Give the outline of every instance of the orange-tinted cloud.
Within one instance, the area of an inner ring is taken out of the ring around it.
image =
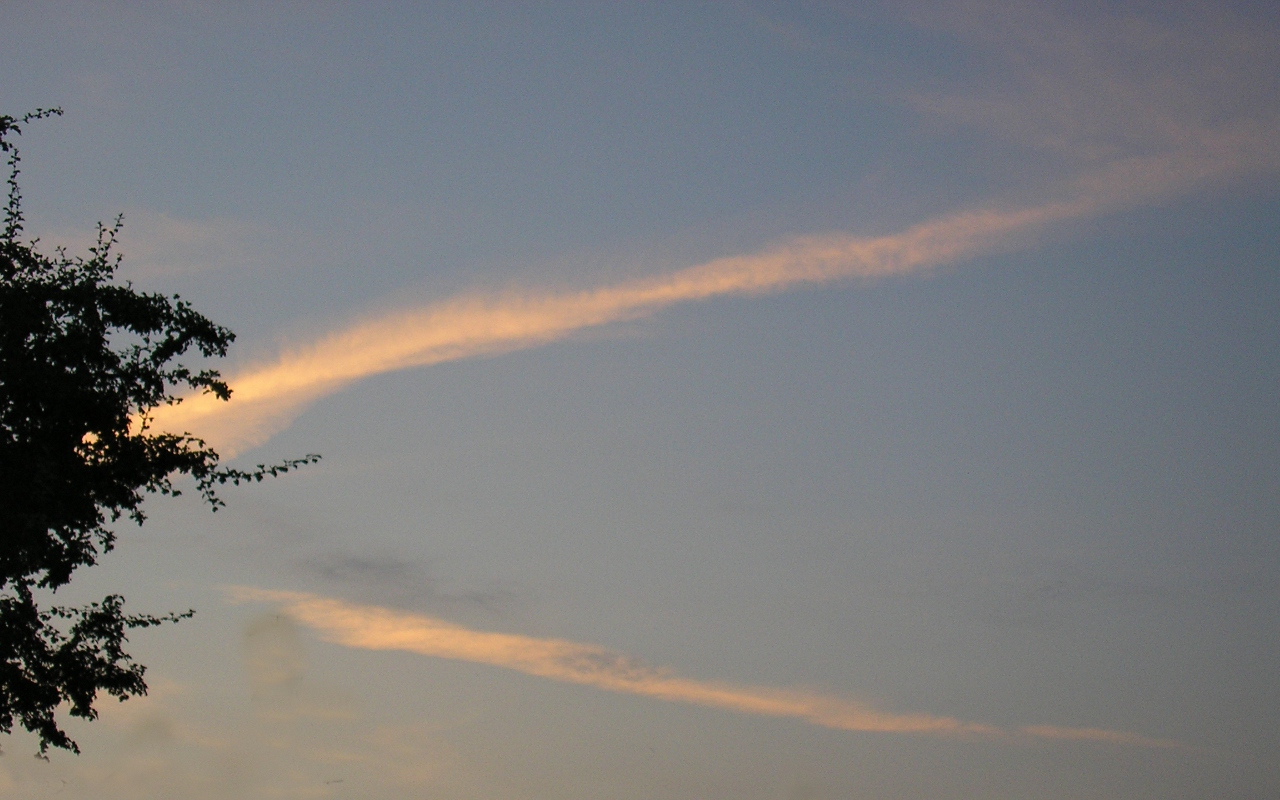
[[[193,397],[177,406],[158,408],[153,421],[154,429],[199,435],[228,457],[257,445],[290,423],[311,402],[363,378],[380,373],[527,348],[558,340],[580,330],[615,322],[644,318],[675,304],[723,296],[771,293],[802,285],[817,285],[850,278],[874,278],[902,274],[956,261],[1005,246],[1014,234],[1081,213],[1080,202],[1064,202],[1008,211],[986,210],[955,214],[882,237],[858,237],[846,234],[798,237],[757,253],[721,258],[670,273],[588,290],[564,292],[510,292],[493,296],[465,295],[421,308],[391,312],[365,320],[286,353],[273,362],[229,376],[234,398],[226,404],[209,395]]]
[[[263,590],[249,587],[229,587],[226,593],[237,602],[271,602],[329,642],[359,649],[404,651],[435,657],[501,667],[544,678],[674,702],[724,709],[746,714],[797,719],[826,728],[854,731],[1010,738],[1014,735],[996,726],[930,714],[885,712],[849,699],[803,689],[784,689],[684,678],[668,669],[648,666],[628,656],[591,644],[474,630],[435,618],[375,606],[359,605],[306,593]],[[1152,747],[1180,747],[1178,743],[1121,731],[1050,726],[1027,726],[1016,733],[1043,739],[1067,739]]]
[[[201,435],[226,456],[254,447],[290,423],[310,402],[373,374],[538,346],[595,326],[647,317],[675,304],[735,294],[766,293],[854,278],[874,278],[921,271],[1017,244],[1024,235],[1046,224],[1174,197],[1205,185],[1280,171],[1280,139],[1272,76],[1280,59],[1273,28],[1263,25],[1242,26],[1230,13],[1174,13],[1168,27],[1124,10],[1090,20],[1036,5],[999,0],[960,4],[923,1],[907,6],[916,25],[949,33],[1010,65],[1008,81],[911,96],[918,110],[1060,155],[1063,170],[1041,197],[1057,197],[1016,207],[952,213],[887,236],[867,237],[845,233],[797,237],[754,253],[722,258],[673,272],[578,292],[516,291],[493,295],[463,295],[423,307],[377,314],[228,377],[235,394],[229,404],[204,395],[156,411],[155,428]],[[169,223],[165,240],[204,244],[208,231]]]

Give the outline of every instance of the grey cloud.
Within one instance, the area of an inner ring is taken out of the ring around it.
[[[915,104],[923,111],[994,132],[1009,140],[1094,164],[1198,147],[1209,134],[1228,132],[1250,122],[1268,126],[1276,121],[1279,89],[1274,76],[1280,73],[1280,30],[1272,20],[1246,20],[1217,5],[1182,5],[1145,15],[1132,10],[1046,6],[988,0],[915,3],[911,18],[919,26],[949,35],[970,46],[991,79],[981,91],[964,85],[965,77],[939,78],[934,88],[915,93]]]
[[[510,611],[519,598],[513,590],[502,588],[470,589],[460,590],[443,588],[424,565],[390,556],[369,556],[340,551],[332,551],[296,562],[296,569],[304,576],[316,581],[327,588],[342,587],[344,594],[366,602],[420,610],[447,611],[454,613],[481,612],[490,616],[500,616]]]
[[[293,694],[300,686],[306,670],[305,653],[296,625],[288,616],[281,614],[265,614],[250,622],[244,636],[245,662],[255,696],[283,694]]]

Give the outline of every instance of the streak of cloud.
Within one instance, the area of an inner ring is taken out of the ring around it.
[[[849,731],[1005,738],[1014,735],[997,726],[922,713],[905,714],[881,711],[848,699],[803,689],[785,689],[683,678],[668,669],[648,666],[628,656],[591,644],[474,630],[436,618],[374,606],[359,605],[307,593],[265,590],[249,587],[227,587],[226,592],[234,602],[263,602],[277,604],[294,620],[312,629],[325,641],[357,649],[405,651],[433,657],[497,666],[536,676],[610,691],[755,715],[796,719],[827,728]],[[1019,728],[1016,735],[1053,740],[1075,740],[1148,747],[1179,748],[1179,743],[1123,731],[1038,725]]]
[[[212,219],[202,220],[178,218],[166,213],[130,207],[123,215],[125,224],[120,237],[120,251],[128,254],[117,277],[134,281],[147,281],[229,270],[242,272],[251,267],[266,266],[278,253],[267,253],[273,241],[280,238],[280,234],[262,225],[231,219]],[[96,241],[96,228],[63,227],[40,230],[38,239],[43,243],[75,252]]]
[[[1151,155],[1169,161],[1169,168],[1150,172],[1144,179],[1170,177],[1182,161],[1182,178],[1195,177],[1196,168],[1184,162],[1194,158],[1224,176],[1264,166],[1276,168],[1280,144],[1274,75],[1280,66],[1275,20],[1243,18],[1224,4],[1169,4],[1158,17],[1127,6],[1078,7],[1020,3],[1009,0],[917,0],[904,6],[907,16],[919,28],[944,33],[981,56],[1001,78],[976,84],[961,72],[942,78],[928,89],[909,91],[910,101],[918,110],[987,131],[995,136],[1067,158],[1076,167],[1108,175],[1116,163]],[[1141,185],[1129,187],[1130,196],[1148,194]],[[1203,158],[1217,150],[1217,159]]]
[[[154,429],[199,435],[228,457],[264,442],[287,425],[312,402],[361,379],[381,373],[528,348],[562,339],[578,331],[615,322],[643,319],[675,304],[726,296],[762,294],[853,278],[877,278],[911,273],[1005,247],[1018,234],[1083,213],[1091,204],[1075,200],[1006,211],[982,210],[955,214],[911,227],[900,234],[865,238],[844,234],[798,237],[756,253],[721,258],[666,274],[583,291],[509,293],[491,296],[465,295],[421,308],[386,313],[360,322],[281,355],[276,361],[229,376],[235,394],[226,404],[209,395],[191,397],[179,405],[158,409],[151,424]]]
[[[916,26],[950,33],[1003,63],[1010,79],[990,88],[908,93],[917,111],[987,128],[1002,137],[1066,156],[1067,170],[1043,201],[951,213],[889,235],[871,237],[840,233],[792,238],[757,252],[722,258],[668,273],[585,290],[557,292],[535,290],[463,295],[425,306],[376,314],[228,377],[235,394],[228,404],[205,394],[155,412],[155,429],[201,436],[227,457],[261,444],[288,425],[313,401],[371,375],[539,346],[597,326],[649,317],[675,304],[733,295],[763,294],[857,278],[879,278],[922,271],[1015,246],[1044,225],[1168,199],[1202,187],[1280,170],[1280,138],[1270,77],[1280,57],[1271,29],[1252,30],[1228,15],[1214,14],[1209,25],[1196,13],[1162,25],[1125,13],[1091,26],[1047,9],[999,0],[923,0],[908,13]],[[202,234],[182,229],[172,235],[185,241]]]
[[[1066,741],[1080,741],[1121,745],[1167,748],[1190,749],[1180,743],[1166,739],[1152,739],[1136,733],[1095,728],[1077,728],[1048,725],[1022,726],[1019,731],[1026,735],[1044,739]]]

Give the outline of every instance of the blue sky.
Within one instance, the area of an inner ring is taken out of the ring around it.
[[[59,105],[66,115],[27,127],[21,140],[27,229],[47,246],[87,247],[96,221],[125,213],[122,277],[147,290],[177,292],[241,337],[223,368],[237,394],[222,410],[191,401],[157,423],[204,435],[243,465],[319,451],[320,465],[228,496],[215,516],[189,497],[148,503],[149,521],[71,588],[77,599],[122,590],[136,610],[198,609],[195,620],[134,637],[154,691],[73,729],[86,754],[37,762],[21,734],[3,743],[0,796],[591,798],[1254,798],[1279,791],[1276,669],[1280,628],[1280,419],[1273,400],[1278,379],[1280,19],[1259,6],[970,3],[895,5],[354,5],[56,4],[4,7],[2,113]]]

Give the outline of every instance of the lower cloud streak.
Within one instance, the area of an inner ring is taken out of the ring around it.
[[[684,678],[667,669],[651,667],[632,658],[599,646],[569,641],[473,630],[436,618],[373,606],[360,605],[306,593],[264,590],[250,587],[227,587],[226,592],[234,602],[272,602],[328,642],[357,649],[406,651],[421,655],[501,667],[544,678],[668,701],[724,709],[746,714],[797,719],[826,728],[853,731],[1008,739],[1029,738],[1082,741],[1148,747],[1179,748],[1179,743],[1123,731],[1038,725],[1010,731],[996,726],[929,714],[904,714],[881,711],[849,699],[802,689],[784,689]]]

